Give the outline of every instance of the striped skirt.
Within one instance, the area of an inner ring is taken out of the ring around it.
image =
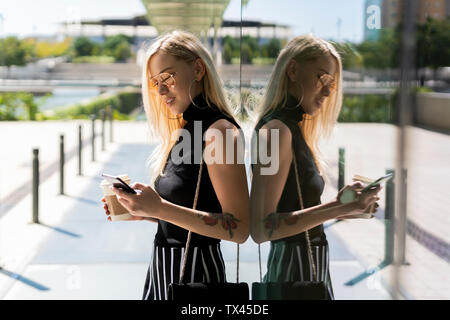
[[[154,247],[150,265],[147,272],[143,295],[143,300],[168,300],[168,287],[170,283],[178,283],[180,279],[185,248],[175,247],[163,247],[154,245]],[[190,247],[186,265],[184,281],[187,282],[219,283],[226,282],[225,265],[220,248],[220,244],[215,244],[203,247]]]
[[[324,281],[328,289],[329,300],[334,300],[333,292],[329,270],[329,250],[327,244],[318,246],[312,245],[312,253],[316,268],[316,278],[313,279],[313,273],[311,259],[307,247],[297,242],[288,243],[290,242],[280,241],[282,242],[271,242],[270,252],[269,252],[267,272],[263,280],[265,282],[279,282],[302,281]]]

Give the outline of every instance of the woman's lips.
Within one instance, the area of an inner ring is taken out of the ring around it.
[[[167,105],[169,106],[172,105],[175,100],[175,98],[169,98],[165,100],[166,104]]]

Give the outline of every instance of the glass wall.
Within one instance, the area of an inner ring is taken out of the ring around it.
[[[448,299],[450,295],[450,266],[448,190],[450,186],[449,147],[450,57],[446,49],[450,40],[450,1],[352,0],[341,1],[325,0],[220,0],[161,1],[157,0],[109,1],[39,1],[39,5],[26,0],[0,3],[0,146],[3,150],[0,161],[0,299],[140,299],[152,253],[157,224],[142,222],[108,223],[102,207],[101,173],[128,174],[133,182],[152,182],[147,158],[159,143],[150,135],[142,98],[142,70],[147,49],[160,34],[175,29],[189,31],[197,36],[210,52],[225,89],[225,94],[246,137],[246,166],[249,190],[252,186],[252,136],[260,117],[278,109],[265,103],[281,92],[301,101],[282,115],[293,121],[301,108],[305,112],[298,128],[310,154],[310,167],[298,167],[301,172],[315,167],[325,183],[312,186],[302,179],[309,200],[309,187],[316,192],[308,206],[332,203],[344,186],[360,180],[364,185],[389,173],[394,177],[382,184],[376,213],[353,219],[341,218],[324,220],[320,241],[328,249],[313,253],[324,278],[327,268],[335,299]],[[278,249],[287,249],[266,239],[259,245],[250,238],[239,247],[239,281],[250,284],[267,279]],[[341,74],[335,57],[330,60],[298,59],[295,63],[281,62],[283,50],[298,41],[294,52],[302,53],[301,40],[308,36],[336,51],[342,66]],[[221,244],[228,282],[236,281],[236,243],[222,240]],[[280,270],[292,270],[294,261],[302,258],[303,246],[280,263]],[[286,189],[287,193],[297,193],[293,179],[286,178]],[[324,119],[318,129],[312,125],[319,114]],[[324,135],[330,129],[329,136],[319,140],[312,132]],[[64,156],[65,169],[60,168],[61,152]],[[338,107],[335,115],[326,112]]]

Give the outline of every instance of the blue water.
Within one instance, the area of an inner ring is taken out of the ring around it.
[[[80,103],[84,101],[100,95],[100,90],[96,88],[88,89],[67,89],[63,88],[59,89],[58,88],[53,91],[52,96],[46,99],[44,103],[39,107],[40,111],[55,109],[76,103]]]

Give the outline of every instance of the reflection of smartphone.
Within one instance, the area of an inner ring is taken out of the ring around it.
[[[133,189],[119,177],[110,175],[103,173],[102,176],[111,183],[112,183],[114,187],[118,188],[128,193],[137,194],[137,192]]]
[[[364,189],[361,190],[361,192],[365,192],[379,184],[385,182],[393,177],[393,173],[390,173],[386,175],[381,177],[367,185]]]

